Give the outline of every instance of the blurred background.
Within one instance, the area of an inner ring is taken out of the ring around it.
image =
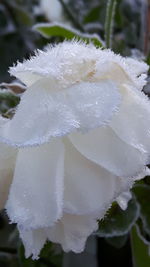
[[[115,52],[125,56],[130,56],[144,61],[150,64],[150,0],[43,0],[0,0],[0,113],[5,117],[9,117],[13,116],[16,107],[20,100],[21,95],[25,89],[25,85],[22,84],[13,77],[10,77],[8,70],[10,66],[33,55],[35,50],[44,48],[49,43],[56,43],[61,42],[65,39],[70,39],[74,38],[84,40],[88,42],[93,41],[97,46],[109,47]],[[4,210],[0,214],[0,267],[7,266],[15,267],[19,266],[28,267],[32,266],[41,267],[47,266],[58,267],[109,267],[113,266],[118,267],[150,267],[150,209],[149,205],[150,201],[150,177],[147,177],[133,189],[133,198],[129,201],[128,208],[123,212],[115,202],[108,214],[101,224],[99,231],[89,238],[85,251],[81,254],[67,253],[62,252],[60,246],[48,242],[41,253],[41,257],[37,262],[30,259],[25,259],[23,246],[19,238],[15,225],[10,225]],[[148,82],[144,89],[146,94],[150,96],[150,86],[148,77]]]

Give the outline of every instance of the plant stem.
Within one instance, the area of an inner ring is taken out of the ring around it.
[[[111,47],[112,39],[112,35],[113,29],[114,19],[116,4],[117,1],[115,0],[108,0],[107,5],[106,13],[105,24],[105,39],[106,47],[109,48]]]

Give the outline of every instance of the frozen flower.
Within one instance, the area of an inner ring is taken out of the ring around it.
[[[57,22],[68,23],[68,22],[64,14],[64,11],[61,4],[59,0],[41,0],[40,3],[40,5],[41,9],[46,16],[49,21],[53,22]],[[67,0],[63,1],[66,3],[69,1]]]
[[[50,46],[44,51],[38,51],[34,57],[11,68],[9,72],[27,85],[27,89],[22,96],[15,115],[11,120],[0,118],[0,140],[1,144],[0,163],[0,191],[1,209],[4,205],[11,221],[17,224],[21,237],[25,246],[27,258],[32,254],[33,258],[37,258],[46,240],[60,243],[65,251],[81,252],[84,248],[87,237],[97,229],[97,220],[103,218],[106,211],[114,200],[118,200],[119,195],[129,190],[136,179],[142,178],[149,172],[146,166],[149,162],[150,138],[150,104],[148,99],[142,91],[146,78],[146,74],[148,67],[145,63],[115,55],[111,50],[102,50],[90,45],[74,41],[61,43],[55,46]],[[123,194],[119,200],[123,209],[129,199],[129,195]]]

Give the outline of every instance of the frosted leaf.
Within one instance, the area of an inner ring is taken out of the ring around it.
[[[147,155],[143,152],[142,152],[135,148],[129,145],[120,139],[111,128],[107,126],[108,127],[102,127],[98,129],[95,129],[86,134],[76,133],[69,135],[70,140],[79,152],[83,154],[87,158],[98,164],[114,174],[121,177],[134,177],[143,171],[148,161]]]
[[[149,100],[146,95],[142,92],[135,90],[132,88],[128,86],[123,87],[121,91],[122,95],[122,100],[123,100],[118,113],[114,115],[110,124],[111,127],[119,137],[127,143],[142,151],[144,151],[149,154],[150,152],[150,105]]]
[[[120,104],[120,95],[115,84],[109,81],[102,81],[98,83],[92,83],[84,82],[61,91],[59,87],[50,84],[48,89],[48,84],[40,84],[40,89],[37,84],[36,84],[24,93],[15,115],[12,120],[10,120],[5,125],[0,128],[0,140],[11,145],[24,147],[27,146],[42,144],[49,141],[51,137],[63,136],[77,129],[82,131],[108,124],[115,112],[117,111]]]
[[[16,165],[13,182],[12,183],[6,207],[8,215],[11,221],[16,223],[20,226],[22,230],[29,229],[35,229],[39,227],[43,227],[52,225],[57,219],[59,219],[62,213],[63,197],[63,193],[64,153],[64,149],[61,140],[54,140],[48,144],[38,147],[31,148],[27,148],[19,150],[17,158]]]

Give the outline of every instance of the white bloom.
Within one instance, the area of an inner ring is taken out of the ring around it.
[[[58,1],[60,0],[41,0],[40,3],[41,10],[43,11],[49,21],[54,22],[61,22],[66,23],[66,22],[68,23],[64,15],[64,11],[60,2]],[[66,3],[69,1],[67,0],[63,1]]]
[[[121,57],[108,50],[98,49],[91,45],[75,42],[65,42],[53,47],[49,47],[44,51],[38,51],[34,57],[10,69],[10,73],[18,78],[28,86],[14,116],[11,120],[0,118],[0,140],[1,144],[0,163],[0,206],[2,207],[7,199],[5,207],[11,221],[17,223],[26,251],[26,256],[32,255],[36,258],[47,239],[61,244],[65,251],[81,252],[84,248],[85,242],[88,236],[97,229],[97,219],[101,219],[111,204],[120,194],[129,190],[135,180],[145,176],[148,172],[146,166],[149,162],[150,142],[150,104],[148,99],[141,90],[145,84],[146,72],[148,68],[146,64],[135,60]],[[127,202],[126,194],[123,200]]]

